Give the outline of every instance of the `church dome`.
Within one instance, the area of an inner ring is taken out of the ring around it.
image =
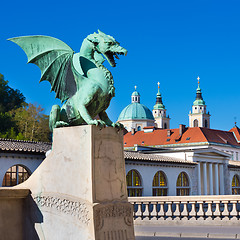
[[[154,120],[154,118],[151,111],[144,105],[137,102],[134,102],[130,104],[123,109],[119,116],[118,121],[125,120],[129,120],[133,119],[137,120]]]
[[[145,105],[141,104],[140,103],[140,94],[136,90],[137,87],[135,85],[135,91],[132,93],[131,98],[131,104],[130,104],[123,109],[119,116],[118,121],[127,120],[154,120],[153,114],[152,113]]]
[[[132,94],[132,96],[140,96],[140,94],[135,90]]]

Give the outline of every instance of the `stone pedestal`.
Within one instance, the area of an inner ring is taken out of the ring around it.
[[[52,151],[27,181],[15,187],[18,188],[29,188],[32,194],[26,205],[26,210],[25,239],[34,239],[59,240],[63,239],[74,240],[78,239],[85,240],[130,240],[134,239],[133,221],[132,214],[132,207],[127,198],[125,167],[123,152],[123,140],[122,131],[118,132],[112,128],[105,128],[101,130],[95,126],[79,126],[75,127],[60,128],[54,130]]]

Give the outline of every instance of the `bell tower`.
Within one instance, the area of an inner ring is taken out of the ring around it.
[[[156,99],[156,103],[153,108],[153,110],[152,112],[155,120],[155,124],[157,128],[169,129],[170,127],[170,120],[169,116],[166,116],[166,110],[164,104],[163,106],[162,97],[160,91],[160,84],[158,81],[158,91]]]
[[[193,101],[192,111],[189,112],[189,127],[205,127],[210,128],[210,116],[209,111],[207,114],[205,102],[203,99],[199,81],[200,79],[198,75],[198,87],[196,91],[196,98],[194,102]]]

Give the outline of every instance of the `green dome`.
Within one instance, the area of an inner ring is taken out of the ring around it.
[[[165,106],[161,103],[156,103],[154,106],[154,110],[163,109],[165,109]]]
[[[201,105],[205,105],[205,101],[202,99],[196,99],[193,103],[194,106]]]
[[[140,96],[140,94],[135,90],[132,94],[132,96]]]
[[[194,106],[201,105],[205,105],[205,101],[203,99],[201,89],[198,81],[198,87],[196,91],[196,98],[194,102],[193,103]]]
[[[128,106],[123,109],[119,116],[118,121],[125,120],[139,119],[140,120],[154,120],[154,118],[151,111],[144,105],[136,102],[129,104]]]

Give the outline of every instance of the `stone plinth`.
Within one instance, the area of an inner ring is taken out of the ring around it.
[[[26,218],[26,234],[25,239],[44,239],[59,240],[63,239],[74,240],[78,239],[87,240],[93,239],[102,240],[130,240],[134,239],[132,212],[132,206],[127,201],[125,166],[123,154],[123,140],[122,131],[118,132],[112,128],[105,128],[101,130],[95,126],[80,126],[76,127],[60,128],[54,130],[52,151],[27,181],[15,187],[30,189],[32,198],[28,200],[27,209],[28,215]],[[29,230],[33,225],[35,229]]]
[[[15,240],[23,240],[24,238],[24,211],[25,213],[24,204],[25,200],[29,195],[29,190],[25,189],[2,188],[0,188],[0,239]]]

